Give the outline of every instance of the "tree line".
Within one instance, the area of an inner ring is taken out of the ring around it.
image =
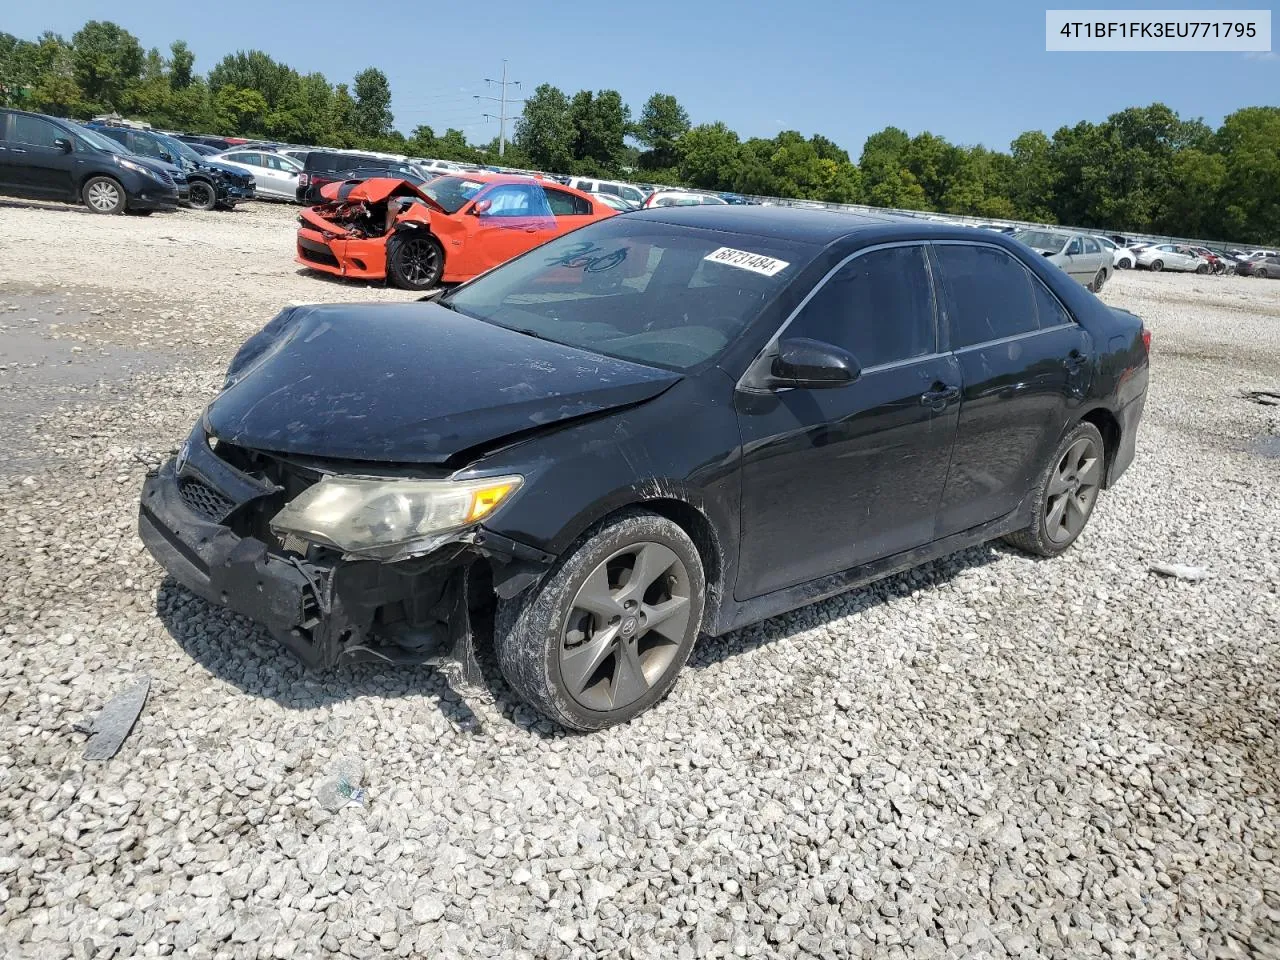
[[[955,144],[926,131],[913,135],[891,126],[868,137],[857,159],[822,134],[784,131],[771,138],[742,138],[721,121],[694,125],[676,97],[662,92],[649,97],[636,117],[616,89],[568,93],[544,83],[527,100],[501,162],[505,165],[724,191],[1115,229],[1273,244],[1280,243],[1280,106],[1247,107],[1233,113],[1216,129],[1158,103],[1120,110],[1099,123],[1084,121],[1048,134],[1031,130],[1015,138],[1007,151]],[[111,110],[165,128],[326,146],[369,149],[467,162],[498,163],[498,141],[475,145],[456,127],[439,134],[425,123],[407,134],[395,128],[388,77],[372,65],[346,82],[332,82],[321,72],[304,74],[258,50],[230,53],[202,75],[186,42],[174,41],[165,55],[110,21],[89,21],[69,39],[48,31],[32,41],[0,32],[0,103],[80,119]]]

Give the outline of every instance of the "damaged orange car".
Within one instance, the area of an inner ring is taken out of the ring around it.
[[[399,178],[378,178],[329,184],[321,191],[327,202],[302,210],[297,238],[297,261],[309,268],[352,279],[387,280],[404,289],[426,290],[441,282],[461,283],[546,241],[594,221],[616,215],[616,211],[583,192],[542,181],[507,175],[444,176],[418,186]]]

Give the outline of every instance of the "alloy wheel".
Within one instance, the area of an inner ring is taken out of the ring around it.
[[[406,240],[399,248],[398,255],[401,274],[407,281],[415,286],[425,285],[433,282],[439,268],[439,256],[435,245],[424,238]]]
[[[566,690],[577,703],[591,710],[610,711],[626,707],[643,697],[670,669],[681,647],[691,614],[689,573],[675,552],[660,543],[642,542],[629,545],[599,563],[578,589],[562,627],[558,653],[560,675]]]
[[[119,189],[113,184],[103,179],[91,184],[87,192],[88,203],[96,210],[100,212],[109,212],[116,209],[120,203],[120,196]]]
[[[1056,543],[1065,543],[1077,536],[1086,524],[1099,491],[1102,472],[1101,452],[1092,438],[1085,435],[1070,446],[1058,463],[1050,481],[1045,502],[1045,527],[1050,540]]]

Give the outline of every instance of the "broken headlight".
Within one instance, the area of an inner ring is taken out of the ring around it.
[[[437,536],[475,524],[490,514],[522,484],[520,475],[461,481],[448,480],[386,479],[329,476],[299,494],[271,519],[271,528],[279,535],[295,534],[310,542],[334,547],[347,553],[387,559],[429,546]]]

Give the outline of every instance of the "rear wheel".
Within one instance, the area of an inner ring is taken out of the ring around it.
[[[100,214],[122,214],[126,207],[125,193],[121,185],[111,177],[99,176],[90,178],[83,186],[82,197],[85,204],[90,211]]]
[[[632,719],[667,695],[687,659],[699,630],[703,611],[705,583],[700,557],[688,536],[675,522],[653,514],[634,512],[607,519],[585,534],[539,586],[512,600],[500,600],[495,627],[495,646],[499,665],[508,682],[529,703],[554,721],[575,730],[596,730]]]
[[[1099,269],[1090,288],[1095,294],[1100,293],[1107,278],[1105,269]]]
[[[411,290],[428,290],[439,282],[443,268],[443,252],[438,242],[432,236],[423,233],[412,231],[392,236],[387,243],[387,277],[399,288]]]
[[[208,211],[213,210],[217,205],[217,197],[216,190],[210,182],[203,180],[192,180],[189,184],[189,203],[193,208]]]
[[[1130,269],[1133,265],[1132,260],[1126,257],[1121,259],[1117,265],[1121,269]]]
[[[1157,259],[1152,261],[1150,268],[1153,272],[1158,272],[1163,271],[1164,265],[1162,260]]]
[[[1056,556],[1069,548],[1083,530],[1092,512],[1102,485],[1105,465],[1105,447],[1101,434],[1093,424],[1084,422],[1075,427],[1060,443],[1039,480],[1033,496],[1033,521],[1030,526],[1005,537],[1006,542],[1026,552],[1045,557]]]

